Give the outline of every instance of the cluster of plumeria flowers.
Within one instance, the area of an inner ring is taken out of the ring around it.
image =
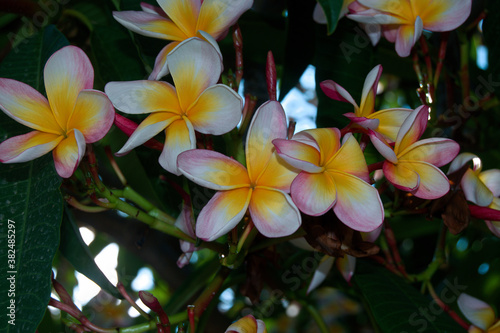
[[[47,98],[26,84],[8,79],[0,79],[0,108],[9,116],[34,131],[8,139],[0,144],[0,162],[15,163],[29,161],[52,151],[57,173],[64,178],[71,177],[85,154],[86,145],[102,139],[110,129],[115,118],[114,108],[126,114],[148,114],[116,154],[122,156],[164,131],[165,139],[158,163],[169,173],[184,176],[196,184],[217,191],[200,212],[193,229],[193,211],[187,200],[176,224],[185,234],[210,242],[230,232],[247,217],[264,237],[273,238],[291,236],[301,227],[303,215],[320,216],[332,210],[340,221],[351,229],[364,233],[367,240],[375,241],[384,220],[384,206],[370,173],[381,169],[386,180],[396,188],[421,199],[432,200],[443,197],[451,190],[448,178],[439,168],[453,161],[448,172],[453,173],[477,157],[471,154],[459,154],[459,145],[450,139],[438,138],[421,139],[426,129],[430,111],[428,106],[422,105],[414,110],[401,108],[375,110],[375,100],[383,66],[378,65],[367,74],[359,105],[341,85],[331,80],[321,82],[321,89],[329,98],[353,104],[353,112],[344,115],[351,121],[345,129],[319,128],[290,134],[283,108],[274,95],[257,109],[248,128],[244,151],[245,161],[239,161],[211,149],[197,149],[196,132],[208,135],[222,135],[236,128],[242,117],[243,100],[233,89],[219,82],[223,70],[222,57],[216,41],[225,36],[229,27],[253,4],[252,0],[210,0],[200,1],[158,0],[161,8],[143,4],[143,12],[114,12],[114,18],[136,33],[172,41],[161,50],[148,80],[107,83],[104,93],[93,90],[93,68],[87,56],[77,47],[67,46],[53,54],[45,65],[44,76]],[[375,41],[382,35],[395,44],[399,56],[407,56],[424,29],[432,31],[449,31],[461,25],[469,15],[471,0],[449,1],[402,1],[357,0],[344,2],[343,15],[362,23],[379,26],[371,36]],[[500,211],[500,170],[482,171],[476,165],[465,172],[460,184],[467,200],[479,207]],[[250,315],[229,327],[227,332],[266,332],[262,322]],[[333,264],[333,258],[325,257],[309,288],[313,289],[322,281]],[[384,159],[380,162],[368,167],[363,153],[369,140]],[[352,256],[336,260],[347,281],[352,276],[355,262]],[[500,221],[487,220],[487,226],[500,238]],[[181,243],[186,254],[195,250],[194,244]],[[169,74],[174,84],[158,80]]]

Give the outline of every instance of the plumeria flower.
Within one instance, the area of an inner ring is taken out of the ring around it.
[[[298,229],[301,223],[300,213],[288,194],[291,182],[296,175],[294,171],[284,166],[274,151],[272,140],[285,138],[287,134],[286,116],[280,103],[276,101],[268,101],[259,107],[250,125],[245,146],[246,168],[238,162],[222,154],[213,151],[200,149],[187,151],[179,155],[178,162],[179,169],[187,178],[200,185],[218,191],[201,211],[198,217],[196,225],[196,236],[204,240],[211,241],[227,233],[241,221],[248,209],[253,222],[260,233],[267,237],[281,237],[290,235]]]
[[[449,174],[456,171],[461,168],[466,164],[471,161],[473,162],[473,169],[469,168],[462,177],[460,184],[466,199],[481,207],[487,207],[496,210],[500,210],[500,169],[492,169],[482,172],[482,164],[480,159],[476,155],[469,153],[461,153],[451,164],[448,173]],[[500,221],[491,221],[485,220],[488,227],[495,236],[500,237]]]
[[[462,293],[458,298],[457,302],[460,309],[465,316],[472,324],[467,332],[474,333],[496,333],[500,332],[500,320],[496,316],[492,307],[486,303],[476,298],[464,293]]]
[[[216,41],[225,36],[229,27],[235,23],[241,15],[253,5],[253,0],[157,0],[161,8],[145,4],[141,4],[143,11],[131,11],[113,12],[114,19],[129,29],[141,35],[172,41],[163,48],[156,58],[154,68],[148,79],[157,80],[166,75],[171,67],[167,65],[167,55],[181,42],[192,37],[198,37],[203,38],[210,42],[218,49]]]
[[[111,103],[104,93],[92,89],[94,76],[93,68],[89,59],[81,49],[73,46],[67,46],[54,53],[49,59],[44,68],[44,82],[48,99],[31,87],[24,83],[10,79],[0,78],[0,108],[9,116],[18,122],[35,130],[26,134],[13,137],[0,144],[0,162],[5,163],[16,163],[30,161],[52,151],[57,173],[64,178],[70,177],[75,171],[85,152],[87,143],[93,143],[103,138],[112,126],[115,112]]]
[[[370,130],[370,137],[376,148],[386,160],[383,164],[383,172],[388,181],[401,190],[410,192],[417,197],[424,199],[435,199],[443,196],[449,191],[450,187],[448,179],[438,167],[445,165],[456,157],[460,148],[458,144],[452,140],[440,138],[432,138],[418,141],[426,129],[429,112],[428,106],[421,106],[412,112],[403,123],[399,131],[393,148],[376,132]]]
[[[396,50],[399,56],[404,57],[409,55],[413,46],[422,34],[423,30],[438,32],[451,31],[463,24],[470,14],[471,10],[472,0],[443,0],[439,1],[429,0],[358,0],[349,7],[353,13],[348,15],[349,18],[361,23],[370,24],[380,24],[385,38],[391,42],[395,42]]]
[[[303,131],[295,134],[291,140],[276,139],[273,142],[280,157],[293,167],[302,170],[291,184],[291,195],[294,202],[301,211],[308,215],[317,216],[325,214],[329,209],[333,209],[338,218],[346,225],[355,230],[368,232],[374,230],[382,224],[384,215],[382,204],[377,190],[369,184],[369,173],[363,153],[356,139],[350,133],[344,137],[344,144],[340,144],[340,131],[335,128],[323,128]]]
[[[218,53],[211,44],[197,38],[191,38],[181,43],[168,55],[169,67],[175,86],[163,81],[150,81],[146,80],[123,82],[109,82],[104,89],[116,108],[128,114],[151,113],[137,128],[117,154],[122,155],[127,153],[134,148],[146,142],[164,129],[166,137],[164,147],[159,159],[160,165],[173,174],[180,175],[176,164],[178,154],[182,152],[196,147],[195,131],[206,134],[220,135],[228,132],[236,126],[241,118],[242,102],[241,97],[228,87],[217,83],[222,71],[222,62]]]
[[[366,78],[364,84],[360,106],[359,107],[350,94],[343,88],[332,80],[323,81],[320,86],[324,93],[329,97],[335,100],[351,103],[354,107],[354,113],[343,114],[351,120],[352,127],[359,128],[366,130],[370,129],[379,133],[392,142],[394,142],[401,125],[411,112],[411,109],[397,108],[382,110],[374,112],[376,94],[379,80],[383,69],[381,65],[378,65],[372,69]]]
[[[267,330],[263,321],[258,319],[251,315],[247,315],[229,326],[225,333],[267,333]]]

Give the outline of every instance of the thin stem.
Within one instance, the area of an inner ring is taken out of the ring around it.
[[[454,320],[465,329],[468,330],[470,326],[467,322],[466,322],[454,311],[446,304],[439,298],[430,282],[428,282],[427,285],[429,292],[436,303]]]
[[[105,148],[105,152],[113,169],[123,186],[125,186],[127,185],[127,181],[121,170],[116,162],[109,146],[106,146]]]
[[[120,293],[129,303],[135,309],[145,318],[149,320],[150,318],[151,317],[136,304],[136,303],[127,292],[125,289],[124,285],[120,282],[118,282],[117,286],[116,286]]]
[[[318,326],[319,329],[321,333],[327,333],[330,331],[329,330],[323,318],[316,308],[312,305],[305,302],[301,302],[306,308]]]
[[[399,253],[399,248],[398,250],[397,244],[394,233],[386,219],[384,222],[384,230],[387,241],[391,249],[392,255],[394,258],[396,264],[396,268],[402,273],[405,278],[409,278],[407,273],[403,262]]]
[[[196,326],[195,325],[195,306],[193,305],[188,305],[187,308],[187,312],[189,320],[190,326],[190,333],[195,333]]]
[[[434,82],[433,83],[435,87],[437,87],[439,82],[440,75],[444,64],[444,60],[446,56],[446,52],[448,43],[449,32],[445,32],[441,34],[441,41],[440,45],[438,61],[434,78]]]
[[[83,211],[89,213],[100,213],[108,210],[110,209],[105,207],[99,206],[88,206],[81,203],[73,197],[66,194],[65,198],[66,202],[71,206],[81,211]]]
[[[221,267],[219,271],[215,277],[205,289],[202,294],[198,297],[194,303],[194,307],[195,317],[199,319],[219,290],[229,274],[230,270],[225,267]]]

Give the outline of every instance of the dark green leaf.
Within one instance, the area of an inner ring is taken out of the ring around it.
[[[361,295],[374,319],[380,328],[381,332],[388,333],[431,332],[435,333],[442,332],[451,332],[455,333],[466,332],[463,328],[454,321],[438,305],[434,300],[423,295],[401,278],[391,273],[387,270],[379,266],[375,266],[358,259],[357,264],[358,268],[353,278],[353,282],[360,291]],[[459,284],[457,279],[445,280],[443,291],[441,293],[443,302],[454,303],[464,287]]]
[[[331,35],[336,29],[340,14],[343,4],[343,0],[318,0],[318,2],[325,14],[327,22],[327,26],[328,34]]]
[[[119,298],[123,298],[115,286],[111,283],[97,266],[91,253],[88,247],[83,240],[77,226],[73,221],[68,211],[64,216],[61,228],[61,239],[60,250],[64,257],[72,264],[75,269],[86,276],[93,281],[103,289],[115,297]]]
[[[9,324],[4,319],[0,325],[1,332],[34,332],[44,314],[50,295],[52,261],[59,242],[59,229],[62,216],[62,199],[59,188],[61,182],[55,170],[51,154],[44,157],[25,163],[8,165],[0,163],[0,228],[0,242],[3,246],[0,250],[1,261],[7,264],[8,249],[7,232],[8,220],[15,221],[15,249],[15,267],[10,270],[15,271],[15,297],[2,297],[0,304],[5,310],[11,299],[15,300],[15,326]],[[26,39],[5,58],[0,67],[0,76],[15,79],[26,83],[43,92],[43,68],[49,56],[68,43],[64,36],[53,26],[48,26],[44,30],[30,38]],[[18,124],[13,120],[2,114],[0,120],[2,139],[18,134],[24,133],[29,130]],[[4,269],[0,276],[0,291],[7,293],[11,286],[7,279],[10,275]]]

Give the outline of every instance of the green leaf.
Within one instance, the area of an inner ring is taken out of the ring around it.
[[[337,23],[339,19],[341,10],[343,5],[343,0],[318,0],[318,2],[325,14],[327,22],[327,26],[328,34],[331,35],[335,30],[337,26]]]
[[[451,332],[458,333],[466,331],[441,309],[435,301],[423,295],[401,278],[391,273],[384,268],[370,264],[362,260],[357,260],[357,271],[353,277],[353,283],[358,288],[365,303],[379,327],[381,332],[388,333],[423,332]],[[460,285],[456,278],[445,281],[443,290],[439,294],[444,302],[452,306],[465,286]]]
[[[61,181],[55,170],[51,154],[30,162],[10,165],[0,163],[0,245],[0,261],[7,264],[8,254],[8,235],[7,230],[10,220],[16,222],[9,225],[15,226],[15,262],[12,274],[5,269],[0,274],[0,290],[5,293],[0,302],[0,306],[5,310],[12,300],[15,300],[15,327],[3,319],[0,325],[0,332],[34,332],[43,316],[50,297],[52,261],[59,242],[59,229],[62,216],[62,199],[59,189]],[[26,83],[43,92],[43,68],[49,56],[68,43],[64,36],[53,26],[47,26],[44,30],[30,38],[26,39],[16,48],[11,51],[0,66],[0,77],[15,79]],[[10,118],[2,114],[0,118],[0,132],[2,140],[13,135],[27,132],[27,128],[20,125]],[[15,276],[15,297],[7,297],[7,293],[11,286],[7,278],[11,275]]]
[[[42,318],[50,296],[52,261],[59,242],[59,229],[62,211],[62,198],[59,190],[60,180],[55,171],[51,155],[26,163],[9,165],[0,163],[0,245],[0,261],[7,264],[8,258],[14,260],[2,270],[0,277],[0,289],[4,295],[1,299],[0,306],[5,310],[14,300],[15,316],[8,319],[14,319],[15,326],[9,324],[6,320],[1,320],[0,330],[7,332],[34,332]],[[9,284],[8,277],[13,277],[14,284]],[[14,297],[7,297],[7,293],[12,290]],[[6,230],[11,227],[14,234]],[[15,250],[15,255],[11,250]]]
[[[61,228],[61,243],[59,248],[64,257],[71,263],[76,270],[86,276],[110,294],[117,298],[123,299],[123,298],[117,289],[106,277],[98,267],[94,261],[94,257],[85,243],[82,238],[78,228],[74,222],[68,210],[64,216]]]

